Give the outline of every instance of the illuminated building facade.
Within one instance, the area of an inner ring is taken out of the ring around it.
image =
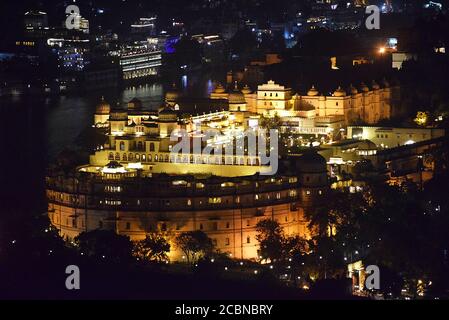
[[[387,81],[383,81],[382,88],[377,82],[373,81],[370,88],[366,84],[362,83],[358,89],[352,85],[346,90],[339,87],[329,96],[322,95],[313,85],[306,95],[292,94],[292,90],[281,85],[277,84],[273,81],[268,81],[268,83],[260,85],[254,94],[246,85],[241,91],[246,103],[245,109],[250,112],[271,116],[277,115],[281,117],[306,117],[310,118],[321,117],[331,117],[342,118],[346,126],[354,122],[361,121],[369,124],[373,124],[383,119],[390,119],[392,112],[392,106],[399,91],[399,87],[391,87]],[[219,84],[209,97],[212,99],[229,99],[236,96],[236,89],[228,92]]]
[[[119,62],[121,67],[124,80],[129,80],[147,77],[152,76],[158,76],[160,67],[162,64],[162,57],[160,51],[138,50],[139,51],[131,50],[130,51],[126,51],[120,54]]]
[[[113,230],[119,234],[128,235],[133,240],[143,239],[148,232],[163,232],[172,243],[171,260],[182,260],[182,255],[173,242],[174,236],[185,231],[202,230],[211,238],[217,249],[235,258],[255,259],[259,258],[256,228],[257,222],[264,219],[277,219],[287,235],[297,235],[308,238],[310,234],[304,216],[305,210],[312,210],[325,200],[329,186],[325,159],[311,149],[300,157],[283,161],[276,175],[260,175],[264,168],[257,158],[247,154],[236,156],[229,162],[214,154],[205,156],[192,153],[186,156],[170,153],[172,142],[167,136],[177,128],[186,128],[190,131],[194,129],[180,119],[175,111],[166,107],[157,112],[143,111],[140,100],[132,99],[126,109],[113,109],[103,100],[97,107],[94,119],[98,130],[105,133],[105,141],[91,156],[88,164],[80,166],[68,176],[55,171],[49,173],[46,180],[50,219],[64,237],[73,238],[81,232],[102,229]],[[229,114],[224,115],[218,114],[192,117],[191,122],[207,120],[205,126],[217,127],[217,123],[229,122]]]

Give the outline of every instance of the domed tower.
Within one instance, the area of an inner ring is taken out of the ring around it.
[[[236,82],[234,90],[229,93],[228,101],[229,107],[229,111],[235,111],[233,112],[240,111],[246,111],[246,101],[244,95],[238,88]]]
[[[308,96],[317,96],[319,93],[317,89],[316,89],[314,85],[308,90],[307,95]]]
[[[369,88],[363,81],[361,84],[361,90],[364,94],[365,93],[369,92],[370,89]]]
[[[164,107],[166,108],[162,108],[159,112],[159,126],[160,136],[162,137],[166,137],[170,135],[172,131],[176,129],[177,128],[178,118],[177,112],[169,107]]]
[[[241,90],[244,95],[251,94],[252,92],[250,87],[246,84],[245,85],[242,89],[243,90]]]
[[[128,121],[128,115],[127,111],[117,107],[112,110],[110,114],[109,120],[110,124],[110,134],[114,136],[115,135],[122,135],[124,132],[125,126],[127,125]]]
[[[298,176],[299,188],[299,197],[304,207],[309,207],[324,199],[324,197],[327,193],[329,186],[329,182],[327,172],[327,163],[324,157],[317,153],[315,149],[311,148],[302,154],[296,162],[296,168]]]
[[[334,90],[333,96],[336,97],[342,97],[346,96],[346,91],[341,88],[341,86],[339,86],[335,92]]]
[[[351,84],[349,88],[349,91],[351,95],[357,95],[358,93],[357,87],[356,89],[352,84]]]
[[[102,97],[100,103],[96,106],[96,110],[94,116],[94,124],[97,126],[102,125],[106,125],[109,119],[111,108],[110,104],[105,101],[104,97]]]
[[[210,94],[210,98],[213,99],[227,99],[228,95],[228,94],[225,89],[221,83],[218,83],[215,88]]]

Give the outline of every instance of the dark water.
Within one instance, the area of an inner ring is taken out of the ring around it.
[[[155,110],[163,104],[164,98],[164,87],[169,88],[172,84],[150,83],[146,84],[130,86],[124,89],[108,90],[92,93],[80,93],[63,96],[28,96],[0,97],[0,130],[1,134],[0,161],[0,211],[10,210],[45,211],[46,207],[44,194],[45,172],[46,168],[64,148],[73,144],[77,138],[85,129],[93,124],[93,116],[95,108],[102,96],[113,106],[118,105],[125,106],[127,102],[136,97],[142,101],[144,109]],[[178,87],[184,94],[199,97],[205,97],[213,88],[213,82],[206,76],[183,76],[175,81]]]
[[[66,147],[72,144],[84,129],[92,125],[95,107],[103,95],[111,105],[119,104],[124,105],[134,97],[141,99],[145,109],[153,109],[159,107],[163,100],[163,88],[161,84],[147,84],[119,90],[93,93],[62,96],[28,96],[0,97],[0,126],[1,138],[0,157],[1,161],[0,176],[0,210],[45,210],[44,189],[45,170],[49,163]]]

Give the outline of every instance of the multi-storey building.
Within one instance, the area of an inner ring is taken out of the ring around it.
[[[182,260],[182,254],[173,242],[175,236],[183,231],[203,230],[212,240],[216,249],[233,257],[249,259],[259,257],[256,227],[257,222],[263,219],[274,219],[278,221],[287,235],[297,235],[308,238],[310,234],[304,214],[324,202],[329,187],[325,160],[312,149],[300,157],[287,160],[279,164],[279,170],[274,175],[263,175],[264,169],[257,156],[252,156],[247,153],[239,156],[223,156],[196,154],[192,151],[189,155],[172,153],[173,142],[168,136],[176,129],[190,127],[171,109],[166,107],[156,112],[144,111],[139,100],[133,99],[126,109],[112,109],[104,100],[98,105],[95,115],[96,130],[105,134],[105,140],[90,157],[89,163],[78,167],[69,175],[53,170],[47,175],[47,195],[49,203],[49,218],[65,237],[72,238],[84,231],[107,229],[129,236],[133,240],[141,240],[150,232],[163,232],[171,242],[170,259]],[[192,122],[208,120],[211,127],[215,121],[228,121],[228,115],[215,114],[192,117]]]
[[[390,118],[392,113],[392,107],[397,99],[399,87],[391,87],[387,81],[383,81],[383,87],[373,81],[370,89],[366,84],[362,83],[359,89],[351,85],[346,91],[339,86],[330,96],[322,95],[314,86],[309,90],[306,95],[292,94],[290,89],[271,81],[266,84],[259,85],[256,92],[252,92],[246,85],[239,93],[235,88],[228,93],[221,85],[217,86],[215,91],[211,93],[210,99],[228,99],[231,103],[231,97],[235,98],[238,93],[245,99],[246,105],[240,104],[240,108],[255,113],[272,116],[276,114],[281,117],[307,117],[311,118],[320,117],[338,117],[343,118],[346,125],[356,122],[364,122],[369,124],[373,124],[381,120]]]
[[[146,77],[159,75],[159,70],[162,63],[162,59],[161,52],[152,50],[142,49],[135,50],[131,48],[130,50],[126,50],[120,53],[119,58],[119,62],[124,80],[129,80]]]

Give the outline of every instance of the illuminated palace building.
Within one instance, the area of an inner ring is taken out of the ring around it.
[[[305,212],[324,202],[329,186],[325,159],[311,149],[299,157],[281,162],[275,175],[259,174],[268,168],[258,158],[247,153],[224,157],[213,154],[174,155],[171,151],[176,141],[169,141],[172,130],[183,129],[190,133],[197,132],[195,126],[217,128],[225,134],[228,129],[243,130],[253,123],[240,113],[226,111],[183,119],[168,105],[157,112],[143,110],[140,100],[132,99],[126,109],[113,109],[103,100],[97,107],[95,117],[96,130],[104,134],[104,142],[91,154],[89,163],[79,167],[69,175],[53,170],[47,176],[47,195],[49,202],[49,217],[64,237],[73,238],[81,232],[99,229],[113,230],[119,234],[128,235],[133,240],[141,240],[150,232],[164,232],[171,241],[176,234],[187,231],[202,230],[211,238],[217,249],[234,257],[249,259],[258,257],[258,244],[256,240],[256,223],[263,219],[276,219],[288,235],[310,236],[304,216]],[[182,254],[173,243],[169,259],[182,260]],[[183,157],[183,163],[176,162],[179,157]]]
[[[247,85],[240,90],[236,88],[227,92],[221,85],[217,86],[210,96],[211,99],[220,99],[229,101],[229,111],[248,111],[254,113],[272,116],[276,113],[279,117],[287,119],[296,118],[305,121],[315,120],[311,123],[321,124],[341,121],[345,126],[359,120],[372,125],[380,120],[391,118],[392,108],[398,99],[400,92],[399,86],[392,86],[385,80],[380,84],[372,80],[371,87],[362,82],[358,87],[351,85],[345,89],[339,86],[331,95],[325,95],[313,86],[308,91],[305,95],[293,94],[291,89],[278,84],[273,81],[269,81],[265,84],[259,85],[256,92],[252,92]]]

